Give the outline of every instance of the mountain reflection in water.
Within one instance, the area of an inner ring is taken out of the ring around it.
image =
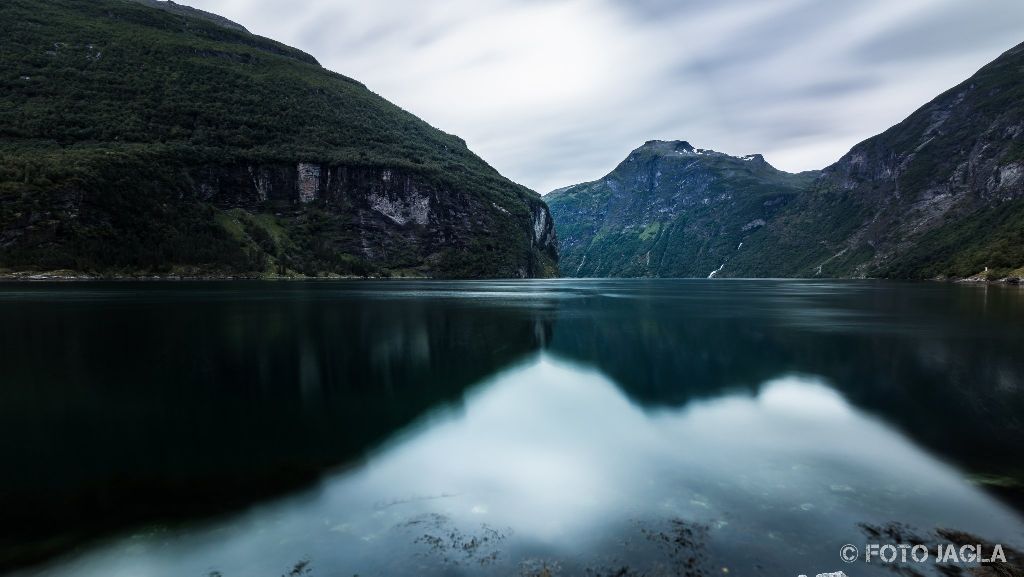
[[[2,334],[10,360],[4,379],[5,438],[4,455],[27,464],[9,476],[4,497],[32,531],[7,529],[8,551],[25,551],[27,535],[46,536],[45,519],[72,519],[63,528],[89,530],[92,517],[124,507],[123,525],[168,518],[177,504],[188,503],[187,520],[295,487],[334,465],[344,465],[308,488],[226,517],[134,532],[43,567],[45,575],[280,575],[303,559],[316,574],[540,574],[546,569],[600,574],[621,567],[647,571],[793,575],[840,569],[839,547],[866,541],[863,526],[900,522],[925,532],[946,526],[1019,547],[1024,526],[1015,510],[965,480],[965,471],[1012,475],[1020,460],[1022,294],[1014,289],[883,283],[779,281],[586,281],[445,283],[339,283],[168,285],[17,286],[0,293],[0,306],[12,323]]]

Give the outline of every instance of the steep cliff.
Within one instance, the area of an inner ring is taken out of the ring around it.
[[[557,246],[551,217],[539,195],[502,177],[468,149],[462,139],[442,132],[375,95],[358,82],[322,68],[310,55],[250,33],[230,21],[172,4],[118,0],[9,0],[0,5],[0,271],[65,270],[95,274],[272,275],[415,275],[457,277],[528,277],[557,275]]]
[[[976,275],[991,279],[1024,277],[1024,48],[1023,44],[1007,52],[961,84],[944,93],[886,132],[860,143],[836,163],[819,173],[787,174],[771,169],[758,156],[738,158],[695,150],[686,143],[647,143],[603,180],[554,191],[547,196],[562,238],[563,274],[581,276],[659,276],[834,277],[960,278]]]

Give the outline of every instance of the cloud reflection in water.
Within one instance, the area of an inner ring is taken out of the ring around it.
[[[161,576],[204,575],[216,569],[225,575],[279,575],[291,560],[309,559],[317,566],[369,575],[415,570],[419,574],[509,574],[525,558],[559,559],[567,571],[629,558],[629,544],[643,525],[677,518],[709,527],[706,546],[712,559],[725,559],[743,575],[759,565],[770,571],[797,572],[837,566],[840,545],[864,540],[856,524],[898,521],[926,529],[954,527],[1007,543],[1020,537],[1024,525],[1015,514],[963,480],[956,470],[935,459],[890,427],[849,404],[823,380],[807,376],[781,376],[760,386],[757,394],[725,394],[677,408],[644,409],[630,401],[614,383],[595,370],[541,353],[533,360],[493,376],[473,389],[459,405],[437,411],[398,435],[363,463],[325,479],[317,489],[263,506],[192,532],[149,534],[121,540],[77,560],[50,568],[46,575]]]

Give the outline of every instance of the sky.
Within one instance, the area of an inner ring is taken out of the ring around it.
[[[184,4],[223,15],[260,34],[309,52],[329,69],[357,79],[382,96],[442,130],[465,138],[470,148],[506,176],[540,192],[603,177],[634,149],[651,139],[678,140],[738,156],[760,152],[775,167],[791,171],[824,168],[858,142],[883,131],[1024,39],[1024,1],[1012,0],[178,0]]]

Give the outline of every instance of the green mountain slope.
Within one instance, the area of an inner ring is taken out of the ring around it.
[[[764,252],[790,255],[785,275],[874,276],[909,278],[964,277],[986,272],[989,278],[1020,276],[1024,261],[1024,44],[1005,53],[964,82],[932,100],[896,126],[861,143],[823,173],[813,189],[786,215],[763,231],[763,238],[754,239]]]
[[[696,149],[686,142],[652,141],[635,150],[604,179],[554,191],[545,197],[555,218],[561,240],[562,270],[564,275],[595,277],[606,276],[707,277],[732,258],[742,243],[786,207],[801,190],[807,187],[817,173],[794,175],[774,169],[759,154],[739,158],[712,151]]]
[[[468,150],[463,140],[442,132],[375,95],[358,82],[321,68],[311,56],[206,14],[167,5],[157,8],[129,0],[5,0],[0,6],[0,270],[68,270],[108,274],[316,275],[403,274],[457,277],[550,276],[557,273],[554,229],[546,207],[537,194],[509,181]]]
[[[713,192],[730,201],[716,203],[714,194],[701,192],[707,185],[687,172],[673,174],[659,189],[677,189],[683,198],[707,196],[713,211],[699,217],[703,233],[684,234],[670,244],[674,266],[652,268],[636,267],[577,268],[584,253],[590,262],[638,258],[639,249],[649,250],[654,244],[592,243],[582,231],[595,229],[597,239],[621,235],[625,238],[649,224],[651,210],[661,210],[662,196],[642,180],[621,181],[618,204],[636,206],[630,213],[586,211],[607,196],[600,185],[579,185],[547,196],[562,237],[565,274],[628,276],[706,276],[708,268],[724,265],[717,276],[780,277],[790,276],[932,278],[966,277],[981,273],[990,278],[1021,277],[1024,265],[1024,44],[1007,52],[961,84],[944,93],[889,130],[863,142],[813,179],[798,175],[787,180],[772,172],[750,175],[766,190],[789,183],[788,192],[779,192],[777,205],[763,213],[763,224],[737,234],[737,214],[755,215],[754,205],[738,212],[734,199],[751,197],[751,183],[741,185],[724,178],[715,178]],[[669,211],[671,223],[693,223],[693,210],[683,214]]]

